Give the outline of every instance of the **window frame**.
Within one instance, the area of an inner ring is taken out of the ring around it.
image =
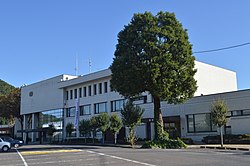
[[[213,132],[217,132],[217,127],[215,130],[214,128],[214,124],[212,123],[211,114],[212,113],[199,113],[197,114],[190,114],[186,115],[187,129],[187,133],[198,133]],[[196,127],[197,129],[196,123],[196,119],[195,115],[201,115],[203,114],[209,114],[210,120],[210,122],[209,126],[210,130],[198,131],[197,131]],[[192,116],[193,118],[193,131],[190,131],[189,124],[189,120],[188,116]]]
[[[80,106],[80,116],[92,115],[91,114],[91,104],[86,104],[88,105],[84,105]],[[89,113],[87,114],[85,114],[84,109],[85,107],[89,107]]]
[[[100,112],[100,106],[101,104],[105,104],[105,108],[104,106],[105,110],[104,112],[107,112],[107,102],[102,102],[100,103],[95,103],[94,106],[94,114],[98,114],[103,113],[103,112],[104,111]]]

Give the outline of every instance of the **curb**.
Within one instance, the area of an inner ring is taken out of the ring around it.
[[[208,146],[200,146],[200,148],[207,149],[213,149],[228,150],[235,150],[246,151],[250,151],[250,149],[248,148],[244,148],[230,147],[222,147]]]

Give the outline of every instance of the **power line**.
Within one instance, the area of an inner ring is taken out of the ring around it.
[[[230,49],[240,47],[247,45],[249,45],[250,43],[250,42],[246,42],[248,43],[245,43],[237,45],[227,47],[215,49],[210,50],[198,51],[193,52],[193,54],[204,53],[212,52],[226,50],[226,49]]]

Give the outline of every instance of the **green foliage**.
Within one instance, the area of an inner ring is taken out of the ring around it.
[[[81,135],[85,136],[85,143],[87,143],[87,140],[86,135],[91,133],[91,127],[90,120],[88,119],[84,120],[86,119],[82,119],[79,124],[79,131]]]
[[[147,141],[143,144],[141,148],[148,148],[155,149],[153,148],[169,149],[187,148],[187,146],[181,139],[177,138],[177,140],[168,139],[164,140],[159,140]]]
[[[47,130],[48,137],[49,135],[51,138],[56,130],[55,126],[52,124],[50,124]]]
[[[164,12],[160,12],[155,16],[148,12],[141,14],[134,14],[134,15],[131,21],[118,35],[118,44],[116,45],[115,58],[110,68],[112,72],[111,87],[120,93],[124,96],[129,97],[134,96],[143,92],[148,91],[152,94],[158,96],[169,103],[177,103],[182,102],[191,97],[192,97],[197,88],[195,79],[193,77],[196,72],[194,68],[194,56],[192,56],[192,45],[189,43],[188,38],[187,30],[184,29],[173,13]]]
[[[221,143],[221,147],[223,147],[223,130],[222,132],[223,128],[222,128],[225,124],[226,126],[227,120],[227,116],[228,108],[224,101],[220,99],[219,99],[213,103],[210,109],[211,109],[211,116],[212,122],[216,125],[220,127]]]
[[[96,131],[98,127],[98,117],[97,116],[93,116],[92,118],[91,116],[90,122],[90,126],[92,131]]]
[[[102,138],[103,138],[102,140],[104,144],[104,136],[106,132],[109,127],[109,117],[108,113],[104,112],[106,113],[101,113],[98,117],[98,127],[99,131],[103,132],[102,133]]]
[[[10,93],[14,88],[15,90],[15,87],[11,85],[0,79],[0,97],[2,95],[6,95]]]
[[[122,121],[124,125],[124,126],[128,127],[129,131],[128,138],[127,136],[127,141],[131,144],[132,148],[134,146],[137,140],[135,133],[135,127],[141,123],[141,119],[144,112],[145,111],[138,106],[134,106],[132,102],[132,101],[129,100],[124,106],[122,110],[121,109]]]
[[[196,82],[194,78],[196,71],[194,68],[195,64],[194,62],[195,58],[192,55],[192,45],[189,43],[188,38],[187,30],[183,28],[180,22],[178,21],[173,13],[164,12],[160,12],[155,16],[149,12],[146,12],[142,14],[135,14],[128,25],[125,26],[123,30],[118,33],[118,43],[116,46],[115,56],[112,64],[110,68],[112,72],[111,84],[111,88],[126,97],[133,97],[143,92],[147,91],[151,93],[154,99],[155,122],[156,126],[155,133],[156,137],[160,136],[163,131],[162,120],[160,109],[160,101],[163,100],[175,104],[183,102],[192,97],[197,89]]]
[[[50,124],[47,130],[47,133],[49,137],[49,142],[51,143],[53,135],[56,130],[55,126],[52,124]]]
[[[117,114],[113,113],[110,118],[110,131],[114,134],[119,132],[122,127],[122,120],[121,119]]]
[[[75,129],[74,130],[74,126],[73,123],[68,123],[66,126],[66,132],[69,136],[70,138],[72,134]]]
[[[88,119],[84,120],[86,119],[82,119],[79,124],[79,130],[81,135],[85,135],[90,133],[91,131],[91,127],[90,120]]]
[[[134,128],[141,123],[141,119],[144,112],[144,110],[138,106],[134,106],[132,102],[132,101],[129,100],[124,106],[125,107],[121,110],[122,120],[123,124],[129,128]]]
[[[20,122],[22,126],[23,121],[23,117],[24,116],[20,115],[20,108],[21,96],[21,92],[19,88],[14,88],[13,90],[6,95],[4,95],[0,96],[0,116],[6,118],[8,120],[9,124],[13,124],[14,122],[14,118],[17,118]]]
[[[92,118],[91,116],[90,122],[90,126],[92,133],[92,137],[93,135],[92,140],[93,138],[93,143],[95,143],[95,141],[94,137],[96,133],[96,131],[98,127],[98,117],[97,116],[93,116]]]
[[[108,113],[104,112],[106,113],[100,113],[98,117],[98,127],[99,131],[102,131],[100,132],[105,133],[109,127],[109,117]]]
[[[8,125],[9,123],[8,119],[4,118],[5,117],[0,117],[0,125]]]
[[[224,126],[225,124],[226,126],[227,120],[227,116],[228,108],[226,104],[223,100],[219,99],[220,100],[215,101],[212,105],[210,109],[211,111],[211,115],[212,121],[214,124],[219,126],[220,127]]]

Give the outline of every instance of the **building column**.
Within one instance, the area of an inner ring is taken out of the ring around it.
[[[25,131],[27,127],[27,116],[25,115],[23,115],[23,129],[21,130]],[[26,132],[21,133],[23,134],[23,140],[25,143],[27,138],[26,137]]]
[[[32,116],[32,130],[36,129],[36,124],[35,126],[36,123],[35,116],[36,118],[35,113],[33,113]],[[34,142],[36,141],[36,132],[32,132],[31,138],[33,143]]]

